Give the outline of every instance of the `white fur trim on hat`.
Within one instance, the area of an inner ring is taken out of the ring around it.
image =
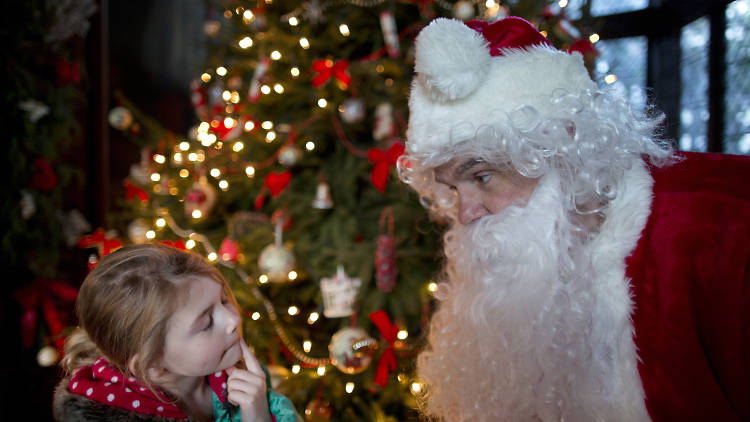
[[[590,78],[579,53],[569,54],[544,45],[536,45],[525,48],[507,49],[499,56],[490,56],[482,35],[457,20],[436,19],[419,34],[416,43],[416,76],[412,83],[409,105],[410,113],[406,147],[409,154],[426,157],[435,154],[444,147],[472,138],[477,128],[492,123],[498,112],[509,113],[522,106],[531,106],[544,117],[554,117],[555,111],[550,100],[553,93],[560,89],[573,93],[596,89],[597,85]]]

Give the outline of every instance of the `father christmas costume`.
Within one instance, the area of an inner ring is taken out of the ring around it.
[[[439,203],[424,191],[431,191],[425,178],[412,176],[415,168],[430,170],[446,162],[446,156],[469,153],[488,161],[507,154],[509,164],[526,177],[540,177],[540,187],[547,174],[578,166],[593,173],[562,179],[557,183],[578,196],[586,182],[595,187],[596,195],[571,199],[571,208],[606,197],[601,224],[586,246],[595,282],[584,292],[592,306],[591,333],[586,334],[592,362],[604,362],[607,392],[601,394],[601,411],[567,413],[563,402],[554,417],[542,410],[530,413],[494,412],[489,407],[502,407],[489,401],[477,406],[487,406],[487,420],[714,420],[729,421],[750,419],[750,187],[744,180],[750,173],[750,158],[709,154],[679,153],[670,158],[667,149],[642,139],[639,121],[631,121],[621,104],[601,95],[585,69],[581,56],[557,51],[530,24],[518,18],[508,18],[493,24],[437,19],[422,31],[416,41],[416,77],[411,91],[407,154],[399,163],[402,178],[431,203]],[[572,379],[557,386],[573,390],[585,383]],[[447,420],[466,420],[459,412],[441,415]],[[497,336],[503,336],[503,321],[497,321]],[[601,160],[600,164],[576,163],[576,160]],[[551,406],[541,396],[537,406]],[[525,143],[514,143],[515,138],[525,138]],[[508,373],[525,369],[508,367]],[[635,141],[618,143],[627,137]],[[583,397],[573,393],[563,397]],[[510,387],[508,397],[516,393]]]

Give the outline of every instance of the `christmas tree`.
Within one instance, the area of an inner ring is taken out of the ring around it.
[[[307,420],[373,421],[418,419],[413,396],[421,387],[413,372],[435,286],[431,278],[439,267],[439,222],[432,222],[414,194],[396,180],[394,168],[403,149],[408,112],[407,103],[413,68],[412,41],[422,27],[437,16],[493,20],[512,14],[534,21],[559,48],[569,47],[579,38],[559,7],[542,1],[506,4],[472,2],[355,0],[321,1],[212,1],[210,18],[205,25],[211,57],[191,87],[198,124],[186,134],[169,134],[123,98],[109,115],[113,126],[130,134],[143,148],[142,161],[132,167],[118,220],[132,243],[159,241],[200,252],[224,271],[246,316],[243,335],[268,368],[276,388],[293,400]],[[83,239],[84,247],[117,242],[100,232]]]

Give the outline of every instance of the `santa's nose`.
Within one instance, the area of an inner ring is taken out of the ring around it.
[[[470,200],[460,200],[459,211],[458,215],[460,223],[464,225],[469,224],[482,217],[490,213],[482,203]]]

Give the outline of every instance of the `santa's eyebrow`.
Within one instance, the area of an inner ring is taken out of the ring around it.
[[[455,168],[454,173],[454,178],[458,178],[464,173],[473,167],[478,164],[483,163],[483,160],[475,158],[473,158],[466,161],[460,165]]]

